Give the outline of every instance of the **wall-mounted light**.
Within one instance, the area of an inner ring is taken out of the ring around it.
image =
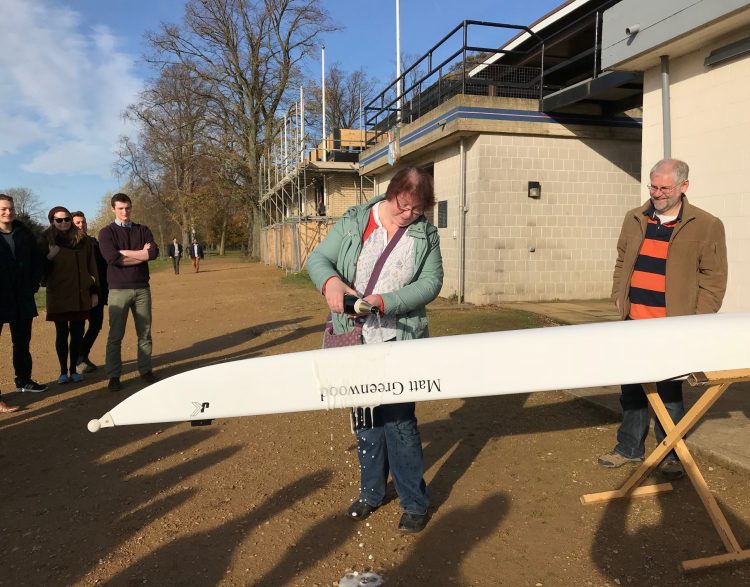
[[[640,30],[640,24],[632,24],[634,25],[627,26],[625,29],[625,34],[628,36],[633,36],[637,34]]]
[[[528,181],[528,197],[530,198],[539,199],[541,196],[541,184],[536,181]]]

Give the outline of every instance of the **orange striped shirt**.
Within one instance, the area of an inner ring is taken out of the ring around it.
[[[666,317],[666,267],[669,245],[673,230],[678,220],[662,224],[657,218],[653,217],[653,210],[652,215],[648,220],[645,237],[641,246],[630,281],[629,297],[630,301],[630,307],[629,318],[634,319],[642,319]]]

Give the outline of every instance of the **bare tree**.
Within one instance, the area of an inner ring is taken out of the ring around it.
[[[114,219],[111,203],[111,199],[115,192],[109,192],[100,198],[98,207],[95,214],[91,217],[87,217],[87,221],[89,233],[96,234],[105,226],[111,223]],[[127,193],[127,187],[123,187],[120,191]]]
[[[13,198],[16,214],[20,217],[24,217],[34,221],[41,221],[46,225],[46,216],[41,198],[30,189],[25,187],[16,187],[3,190],[0,188],[0,193],[4,193]]]
[[[185,66],[178,64],[165,68],[157,80],[141,94],[140,101],[127,109],[125,116],[140,125],[140,135],[137,142],[125,136],[121,141],[120,156],[117,168],[120,174],[127,174],[134,184],[142,187],[161,204],[180,228],[183,243],[187,244],[195,196],[199,185],[204,179],[200,172],[200,160],[209,138],[207,89],[204,82]]]
[[[392,86],[385,92],[385,103],[394,103],[389,107],[395,111],[399,89],[402,93],[402,116],[408,119],[408,113],[412,111],[419,99],[421,92],[437,79],[429,78],[423,81],[419,81],[428,74],[427,67],[427,62],[424,56],[420,57],[414,54],[408,53],[402,53],[401,58],[401,68],[403,79],[401,86],[395,83],[395,77]]]
[[[327,129],[360,128],[360,98],[363,106],[367,104],[374,96],[377,82],[374,78],[370,78],[365,71],[361,69],[348,73],[341,69],[338,63],[334,63],[328,70],[326,77],[326,117]],[[320,82],[315,81],[308,82],[305,123],[307,127],[311,127],[317,131],[319,136],[322,132],[322,123],[321,119],[322,105],[322,95]]]
[[[282,106],[291,83],[299,77],[299,63],[311,52],[322,32],[335,30],[319,0],[265,0],[258,2],[247,0],[191,0],[187,3],[183,27],[165,25],[160,32],[148,36],[156,53],[152,59],[157,63],[181,63],[207,83],[213,96],[212,109],[217,125],[232,135],[232,151],[225,154],[233,159],[239,171],[248,223],[248,251],[255,251],[257,246],[259,161],[264,151],[268,153],[277,132],[276,113]]]
[[[204,172],[209,179],[206,185],[206,199],[211,201],[211,206],[201,208],[201,219],[204,225],[206,234],[211,242],[215,244],[219,255],[224,255],[227,242],[227,237],[237,213],[241,211],[241,206],[243,189],[241,184],[239,171],[230,159],[221,158],[223,154],[231,149],[222,141],[217,141],[215,150],[204,161],[205,165]]]

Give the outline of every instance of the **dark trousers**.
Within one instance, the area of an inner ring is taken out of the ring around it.
[[[103,325],[104,309],[104,305],[100,303],[89,311],[89,325],[84,336],[78,358],[82,360],[84,359],[88,360],[90,352],[101,330]]]
[[[76,370],[76,364],[81,348],[83,337],[85,324],[85,320],[76,320],[72,321],[63,320],[59,321],[55,321],[56,335],[56,340],[55,344],[60,367],[60,373],[72,375]]]
[[[172,257],[174,272],[175,274],[179,274],[180,257]]]
[[[29,350],[32,330],[32,324],[33,318],[29,318],[9,323],[11,333],[12,345],[12,360],[15,373],[16,382],[26,382],[31,379],[32,367],[32,358]],[[0,333],[2,333],[4,324],[0,323]]]

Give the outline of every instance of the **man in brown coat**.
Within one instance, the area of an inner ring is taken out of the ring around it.
[[[724,227],[719,219],[689,203],[685,195],[689,186],[689,168],[685,161],[666,159],[658,162],[650,172],[649,199],[645,204],[627,213],[619,236],[613,281],[612,298],[624,320],[711,313],[719,311],[725,293],[727,280],[727,258]],[[598,458],[599,465],[609,468],[619,467],[626,463],[643,461],[644,445],[650,419],[647,399],[641,385],[623,385],[620,400],[623,411],[623,421],[617,433],[617,444],[612,452]],[[658,383],[658,391],[673,421],[678,422],[684,414],[681,380]],[[658,467],[669,480],[683,477],[683,469],[673,450]],[[655,421],[656,442],[661,442],[666,435],[660,423]],[[668,354],[669,349],[657,349]],[[643,341],[645,347],[650,341]]]

